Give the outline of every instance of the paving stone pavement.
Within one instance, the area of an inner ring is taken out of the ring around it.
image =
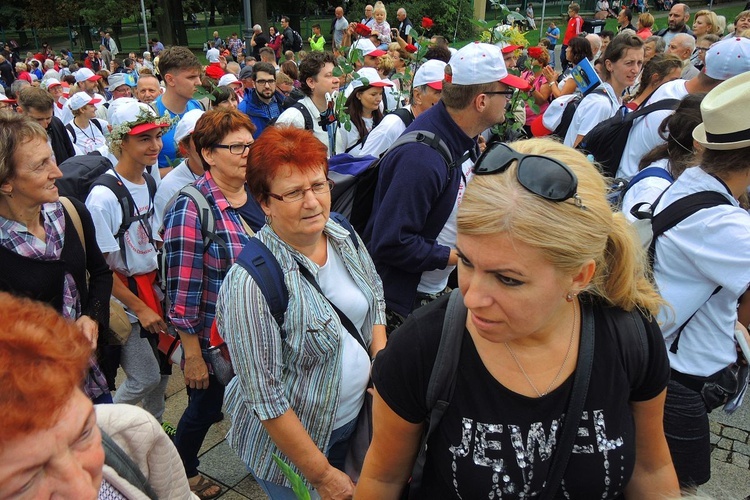
[[[732,415],[725,414],[720,408],[710,414],[712,453],[712,478],[708,483],[699,488],[699,492],[717,500],[750,500],[750,403],[747,397],[742,406]],[[228,445],[225,439],[230,423],[227,419],[212,426],[201,449],[199,470],[205,475],[218,482],[224,487],[224,491],[219,498],[223,500],[263,500],[267,497],[246,469],[242,462]],[[168,399],[164,419],[176,426],[187,403],[187,397],[181,372],[175,369],[167,390]]]

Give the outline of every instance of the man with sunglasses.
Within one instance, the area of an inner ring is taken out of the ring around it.
[[[455,246],[455,218],[458,205],[478,152],[476,138],[482,131],[504,120],[504,112],[513,88],[528,89],[528,83],[521,78],[508,74],[500,48],[488,44],[472,43],[456,52],[446,67],[441,101],[417,117],[405,132],[421,130],[434,135],[448,150],[452,159],[449,165],[435,146],[431,147],[423,142],[408,143],[386,152],[380,164],[372,212],[363,236],[384,285],[389,332],[396,328],[410,312],[445,293],[449,276],[458,261]]]
[[[277,118],[282,113],[285,96],[276,87],[276,70],[270,63],[260,62],[254,65],[252,69],[252,79],[254,83],[254,88],[247,91],[243,100],[237,108],[248,115],[256,128],[254,135],[257,138],[271,121]]]

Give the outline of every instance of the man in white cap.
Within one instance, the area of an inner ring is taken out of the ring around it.
[[[106,137],[109,133],[106,121],[100,121],[95,118],[97,111],[95,107],[98,101],[92,98],[85,92],[78,92],[71,97],[65,104],[72,112],[74,119],[65,126],[71,140],[78,155],[86,154],[104,147],[106,149]]]
[[[45,81],[43,86],[50,94],[53,97],[55,104],[53,108],[54,116],[61,118],[65,101],[63,88],[61,82],[55,78],[50,78]]]
[[[377,48],[369,38],[361,38],[352,43],[351,50],[359,49],[362,53],[362,59],[359,59],[355,64],[355,69],[358,69],[362,67],[369,67],[377,69],[378,63],[378,58],[386,54],[388,52]]]
[[[166,175],[159,186],[154,201],[154,224],[157,229],[161,229],[165,212],[168,207],[167,205],[177,192],[185,186],[194,182],[204,173],[203,162],[192,140],[191,136],[197,122],[204,114],[203,110],[194,109],[185,113],[177,125],[174,134],[174,140],[180,155],[184,160]],[[161,233],[154,237],[161,242]]]
[[[413,120],[439,102],[442,93],[444,74],[446,63],[438,60],[429,60],[420,66],[414,76],[411,94],[410,105],[386,114],[380,123],[371,130],[359,154],[364,155],[380,156],[400,136]]]
[[[716,43],[707,51],[704,71],[689,80],[678,79],[660,86],[649,99],[650,104],[666,99],[681,99],[690,94],[709,92],[723,81],[750,70],[750,39],[739,37],[723,40]],[[617,178],[632,178],[637,172],[641,158],[655,147],[665,142],[658,133],[659,127],[664,119],[675,111],[667,110],[653,112],[635,120],[631,128],[617,174]]]
[[[444,294],[449,276],[457,262],[455,216],[464,186],[464,173],[469,171],[479,152],[475,138],[484,130],[504,120],[506,106],[514,88],[528,89],[529,85],[525,80],[507,73],[500,47],[482,43],[470,43],[456,53],[445,68],[441,101],[423,113],[406,129],[406,133],[419,130],[431,133],[446,146],[452,159],[449,163],[436,147],[417,141],[389,150],[381,160],[372,211],[363,236],[383,283],[389,332],[394,330],[413,310]]]

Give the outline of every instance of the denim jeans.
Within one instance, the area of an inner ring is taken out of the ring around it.
[[[209,374],[209,385],[207,389],[195,389],[187,388],[188,404],[177,426],[174,442],[182,460],[188,479],[198,474],[198,454],[207,433],[212,424],[219,420],[222,408],[225,388],[216,378],[213,374]]]
[[[353,433],[356,428],[357,418],[332,431],[326,452],[326,455],[330,464],[338,469],[343,471],[345,459],[348,451],[349,441]],[[252,469],[249,469],[256,481],[268,496],[271,500],[296,500],[296,496],[291,488],[285,487],[269,481],[264,480],[258,477]],[[311,497],[313,500],[321,497],[313,490]]]

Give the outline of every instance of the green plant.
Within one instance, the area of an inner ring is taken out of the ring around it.
[[[293,471],[291,467],[288,465],[275,454],[273,454],[273,459],[276,464],[281,470],[282,472],[289,481],[298,500],[310,500],[311,497],[310,493],[301,477]]]

